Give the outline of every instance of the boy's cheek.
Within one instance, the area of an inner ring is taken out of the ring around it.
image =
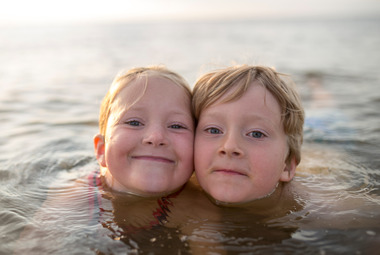
[[[200,154],[211,154],[214,149],[215,145],[210,141],[206,139],[200,137],[196,137],[195,142],[195,150],[200,152]]]

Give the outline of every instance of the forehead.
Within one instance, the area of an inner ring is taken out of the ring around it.
[[[134,104],[140,100],[147,96],[154,98],[154,97],[158,98],[163,97],[169,97],[169,95],[174,95],[182,97],[187,97],[186,89],[180,85],[167,78],[153,75],[154,76],[146,76],[138,77],[127,84],[122,88],[116,96],[114,101],[122,102],[129,104]],[[165,91],[165,93],[161,92]]]
[[[224,104],[233,103],[244,106],[248,108],[255,107],[259,106],[269,108],[276,112],[281,112],[281,108],[279,102],[269,90],[263,85],[259,81],[255,80],[250,83],[246,91],[243,91],[243,86],[240,84],[233,86],[229,89],[217,100],[209,106]]]
[[[163,109],[180,109],[183,111],[190,112],[190,98],[186,91],[186,89],[180,85],[175,83],[169,79],[157,76],[152,76],[150,77],[142,77],[132,81],[119,92],[112,104],[111,111],[112,115],[117,115],[131,109],[136,109],[136,107],[147,109],[152,109],[156,110]]]
[[[245,125],[249,123],[252,124],[263,124],[271,130],[279,130],[282,134],[283,127],[280,106],[274,97],[265,87],[260,84],[252,84],[248,89],[241,97],[228,101],[224,100],[230,95],[225,95],[200,113],[199,123],[203,123],[202,125],[209,122],[220,122],[225,124],[230,123],[237,126]],[[229,93],[233,93],[233,91],[229,91]]]

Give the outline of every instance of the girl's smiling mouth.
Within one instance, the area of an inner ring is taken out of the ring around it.
[[[174,163],[175,161],[165,157],[160,156],[146,155],[143,155],[139,156],[132,156],[132,159],[142,160],[151,161],[159,162],[164,163]]]

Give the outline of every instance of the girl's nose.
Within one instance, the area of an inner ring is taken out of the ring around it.
[[[163,146],[168,144],[168,141],[165,133],[163,129],[164,128],[155,127],[151,127],[153,128],[148,129],[144,136],[142,142],[144,143],[142,144],[157,146]]]

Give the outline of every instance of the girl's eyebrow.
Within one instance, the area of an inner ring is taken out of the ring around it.
[[[193,120],[193,118],[189,109],[189,111],[183,111],[176,109],[170,109],[172,110],[168,110],[168,115],[177,116],[185,116],[190,119]],[[124,116],[128,114],[129,113],[142,113],[145,111],[150,111],[145,108],[146,107],[135,106],[137,107],[132,107],[128,109],[125,109],[121,114],[121,116]]]
[[[187,111],[180,111],[176,109],[177,110],[174,110],[168,113],[175,115],[186,115],[191,117],[191,114],[189,110],[189,112]]]

